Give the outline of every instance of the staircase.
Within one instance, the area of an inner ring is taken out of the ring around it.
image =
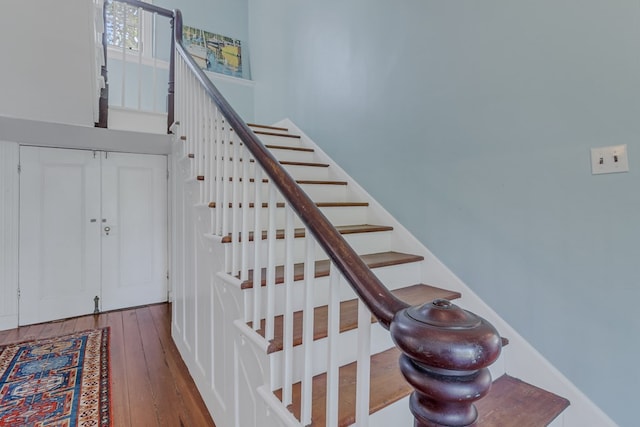
[[[336,208],[337,212],[327,212],[336,227],[358,251],[365,263],[373,270],[393,269],[393,276],[399,279],[392,293],[413,307],[438,299],[454,300],[461,297],[461,293],[422,283],[411,283],[418,279],[415,272],[424,268],[425,259],[422,255],[393,251],[393,227],[385,224],[369,224],[366,210],[354,213],[355,208],[368,207],[368,201],[353,200],[348,188],[348,181],[332,171],[328,164],[314,157],[315,149],[302,144],[300,136],[291,134],[287,128],[250,125],[284,167],[289,167],[292,176],[321,208]],[[479,426],[547,426],[570,404],[568,400],[504,374],[496,380],[491,392],[477,404],[480,412]],[[370,414],[375,413],[408,396],[413,390],[401,374],[398,362],[400,352],[393,344],[382,338],[383,343],[373,345],[375,353],[371,354],[370,399]],[[347,426],[356,422],[355,404],[357,363],[352,361],[339,366],[340,402],[338,413],[338,426]],[[313,377],[313,393],[312,426],[326,426],[326,372]],[[346,299],[340,302],[340,315],[339,332],[345,334],[358,328],[358,299]],[[265,341],[266,353],[277,359],[283,348],[284,323],[282,314],[275,317],[275,333],[273,339]],[[313,340],[324,340],[328,333],[328,305],[314,307]],[[293,346],[300,346],[303,342],[303,310],[293,313]],[[300,420],[301,394],[301,382],[293,384],[293,401],[289,409],[296,419]],[[329,276],[330,264],[328,260],[315,261],[313,272],[316,279]],[[303,281],[305,272],[305,263],[295,263],[294,268],[294,281]],[[280,284],[285,281],[284,266],[276,266],[275,283]],[[243,290],[253,289],[253,269],[241,284]],[[256,332],[265,340],[265,322],[263,318]],[[296,228],[295,239],[304,239],[305,228]],[[276,230],[278,240],[284,239],[285,230]],[[266,285],[266,271],[262,271],[261,287]],[[282,399],[282,388],[273,391],[278,399]],[[231,235],[221,239],[225,245],[231,244]],[[267,239],[267,230],[260,233],[261,239]],[[253,232],[247,238],[253,242],[255,237]],[[246,328],[253,329],[253,322],[249,321]],[[208,205],[215,208],[215,202]]]
[[[439,419],[438,423],[416,421],[416,426],[469,425],[475,420],[474,400],[479,413],[476,426],[611,426],[615,425],[355,182],[289,120],[275,126],[245,125],[176,39],[174,140],[171,169],[173,314],[172,336],[218,426],[381,426],[414,424],[409,406],[426,420]],[[421,332],[413,334],[404,322],[417,323]],[[176,12],[176,34],[181,34],[181,16]],[[499,337],[491,323],[510,340]],[[457,300],[464,311],[448,301]],[[491,324],[470,313],[479,313]]]

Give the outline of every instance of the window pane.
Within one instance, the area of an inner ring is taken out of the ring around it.
[[[106,5],[106,36],[108,45],[114,46],[122,48],[123,46],[127,49],[137,51],[140,49],[140,36],[139,32],[140,20],[140,9],[122,3],[116,2],[111,2]]]

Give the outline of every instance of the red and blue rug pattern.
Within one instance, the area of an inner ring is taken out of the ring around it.
[[[0,346],[0,427],[82,427],[95,426],[104,427],[111,426],[109,379],[109,328],[103,328],[53,338]]]

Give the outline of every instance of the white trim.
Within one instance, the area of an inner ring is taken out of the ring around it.
[[[17,143],[0,141],[0,296],[0,330],[11,329],[18,326],[18,298],[17,294],[19,286],[18,274],[19,270],[18,258],[19,238],[18,234],[19,226],[19,176],[18,172],[19,154],[19,147]]]
[[[145,66],[154,67],[161,69],[169,69],[169,62],[155,58],[149,54],[148,56],[143,53],[141,60],[141,64]],[[107,46],[107,58],[110,59],[122,60],[123,55],[122,49],[111,45]],[[138,64],[139,60],[139,56],[137,51],[125,51],[125,61]]]
[[[252,80],[231,76],[206,70],[203,70],[207,76],[213,81],[217,80],[220,81],[224,81],[249,87],[255,87],[255,82]]]

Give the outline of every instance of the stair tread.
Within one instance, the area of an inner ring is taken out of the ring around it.
[[[420,261],[425,260],[423,256],[390,251],[378,253],[362,255],[361,258],[370,268],[377,268]],[[315,263],[315,278],[328,276],[330,272],[330,260],[322,260]],[[304,263],[298,263],[294,265],[294,281],[304,280]],[[276,266],[276,285],[284,282],[284,266]],[[241,289],[248,289],[253,287],[253,270],[249,271],[248,279],[242,282]],[[266,286],[266,268],[262,268],[262,286]]]
[[[554,394],[504,374],[494,382],[488,395],[475,404],[479,412],[478,427],[537,427],[547,425],[569,406],[569,401]],[[370,413],[373,413],[409,395],[413,390],[401,374],[398,362],[400,351],[396,347],[371,356]],[[347,426],[355,423],[355,403],[357,362],[353,362],[340,368],[339,426]],[[326,398],[326,373],[313,377],[313,393],[312,426],[326,426],[325,412]],[[293,385],[293,402],[289,409],[298,419],[300,415],[300,382]],[[281,400],[281,389],[274,392]]]
[[[332,180],[324,180],[302,179],[297,179],[296,182],[300,185],[339,185],[344,186],[348,185],[348,181]],[[261,180],[262,183],[268,183],[269,181],[266,177]],[[248,182],[255,183],[255,178],[250,178]],[[229,177],[229,181],[233,183],[233,177]],[[244,180],[241,178],[239,178],[239,182],[242,182]]]
[[[328,168],[330,165],[326,163],[312,162],[290,161],[282,160],[278,161],[281,165],[296,166],[316,167],[321,168]],[[249,163],[255,163],[255,159],[249,159]],[[234,158],[233,157],[229,157],[228,160],[233,162]],[[239,158],[238,162],[243,162],[244,160],[243,158]],[[226,160],[223,156],[220,160]]]
[[[254,129],[254,133],[258,135],[279,136],[277,137],[295,138],[300,139],[301,137],[300,135],[296,135],[292,134],[275,132],[267,131],[265,131]]]
[[[319,167],[329,167],[330,165],[325,163],[309,162],[286,161],[280,161],[278,162],[282,165],[298,166]]]
[[[281,131],[288,132],[288,128],[272,126],[268,125],[259,124],[251,123],[247,123],[248,126],[252,128],[259,128],[275,130]]]
[[[320,208],[333,207],[365,207],[369,206],[368,202],[362,202],[352,201],[350,202],[317,202],[316,206]],[[286,203],[282,202],[277,202],[276,205],[277,208],[284,208]],[[216,202],[209,202],[208,207],[212,208],[216,208],[217,205]],[[269,204],[267,202],[262,203],[262,208],[268,208]],[[249,204],[249,208],[255,208],[255,203],[251,202]],[[233,209],[233,203],[229,202],[228,207]],[[242,203],[238,203],[238,208],[242,208]]]
[[[395,296],[413,306],[422,304],[440,298],[451,300],[460,298],[461,294],[457,292],[439,288],[424,284],[418,284],[391,291]],[[357,328],[358,316],[358,299],[340,302],[340,333]],[[328,305],[314,308],[314,341],[327,337],[328,323]],[[271,353],[283,350],[283,315],[275,317],[274,328],[274,336],[269,345],[267,353]],[[302,344],[303,311],[294,312],[293,346]],[[264,337],[265,333],[265,324],[263,319],[261,327],[257,332]],[[378,321],[373,316],[372,323]],[[250,327],[253,322],[249,322]]]
[[[339,185],[344,186],[348,185],[347,181],[331,180],[311,180],[301,179],[295,181],[300,185]]]
[[[342,234],[350,234],[363,233],[387,231],[392,231],[394,227],[387,226],[364,224],[357,225],[352,225],[336,226],[335,228]],[[294,231],[294,238],[301,238],[305,236],[305,228],[296,228]],[[285,235],[285,229],[278,229],[276,232],[276,239],[284,239]],[[230,234],[222,239],[222,243],[230,243],[232,240]],[[267,240],[267,231],[263,230],[261,234],[263,240]],[[254,232],[249,232],[249,241],[254,241]],[[240,242],[242,238],[240,234],[239,238]]]
[[[270,149],[285,150],[295,151],[308,152],[312,152],[316,151],[312,148],[304,147],[299,147],[283,146],[279,145],[265,144],[265,148],[266,147]]]
[[[503,375],[493,382],[490,393],[478,402],[476,406],[480,414],[478,426],[523,427],[534,427],[547,425],[557,417],[570,403],[567,399],[507,375]]]
[[[370,390],[375,391],[370,396],[370,413],[373,413],[408,395],[412,390],[400,372],[398,362],[400,352],[395,347],[386,351],[371,356],[371,377]],[[340,395],[339,399],[338,420],[338,426],[347,426],[355,423],[356,381],[357,363],[354,362],[339,368]],[[321,374],[313,377],[312,418],[311,426],[326,426],[326,374]],[[300,416],[301,388],[301,383],[295,383],[293,387],[293,403],[288,407],[298,420]],[[281,389],[274,392],[277,397],[281,399]]]

